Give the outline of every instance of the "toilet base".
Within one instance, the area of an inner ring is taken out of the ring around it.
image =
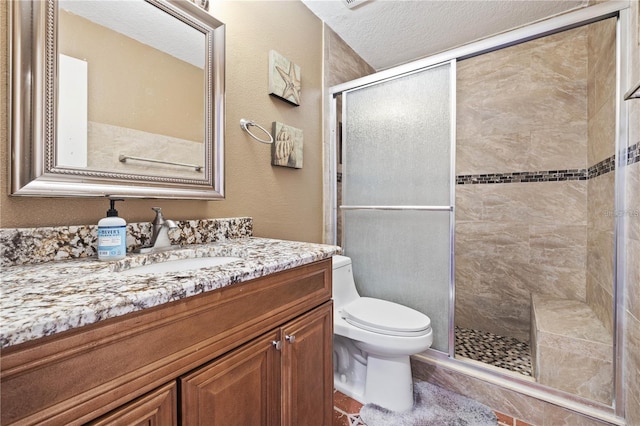
[[[334,388],[340,392],[363,404],[372,403],[387,409],[398,412],[409,411],[413,406],[413,384],[409,356],[385,358],[368,355],[367,360],[366,372],[362,375],[347,375],[334,371]]]
[[[413,395],[413,384],[411,371],[410,356],[389,357],[385,357],[369,354],[367,358],[367,368],[364,400],[368,403],[372,403],[393,411],[401,412],[410,410],[413,406],[414,402]]]
[[[380,348],[370,344],[358,341],[354,341],[346,337],[334,334],[334,352],[333,356],[334,370],[334,385],[335,389],[363,404],[372,403],[390,410],[400,412],[410,410],[413,406],[413,382],[409,355],[379,354]]]
[[[334,388],[364,405],[364,395],[367,365],[366,355],[359,350],[350,339],[338,335],[334,335],[334,355],[333,359],[334,369]]]
[[[338,391],[360,403],[364,405],[365,404],[364,391],[364,382],[348,381],[344,379],[344,375],[340,375],[334,371],[334,388]]]

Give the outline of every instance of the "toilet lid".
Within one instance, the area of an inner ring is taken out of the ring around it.
[[[349,323],[357,327],[382,334],[401,336],[416,336],[425,334],[431,327],[429,317],[409,307],[392,302],[379,299],[365,297],[361,297],[342,307],[340,311],[341,316]]]

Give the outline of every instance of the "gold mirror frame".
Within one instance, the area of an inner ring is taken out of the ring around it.
[[[11,195],[18,196],[60,197],[86,197],[112,195],[133,198],[192,199],[214,200],[224,198],[224,152],[225,26],[203,10],[186,0],[143,0],[205,35],[205,90],[203,99],[205,107],[205,155],[201,162],[204,166],[202,179],[193,179],[153,176],[55,167],[57,84],[57,48],[56,44],[57,24],[57,0],[10,1],[9,3],[9,36],[10,104],[9,127],[11,150]]]

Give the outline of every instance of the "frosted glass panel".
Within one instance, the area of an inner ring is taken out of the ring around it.
[[[354,278],[358,289],[361,295],[384,299],[405,305],[424,313],[431,318],[434,335],[433,348],[448,352],[449,289],[450,257],[449,232],[450,212],[440,212],[365,210],[367,211],[345,211],[345,253],[352,258]]]
[[[450,299],[451,226],[452,212],[415,210],[348,210],[349,206],[451,206],[451,117],[450,80],[451,68],[448,64],[358,89],[343,94],[343,211],[343,246],[346,254],[352,258],[356,283],[361,295],[380,298],[403,304],[426,314],[431,318],[434,335],[432,348],[448,353]]]
[[[450,69],[449,64],[346,93],[343,98],[343,143],[344,151],[343,178],[346,183],[343,195],[343,203],[349,205],[369,204],[374,205],[450,205],[449,181],[451,136],[450,116],[451,104],[449,87]]]

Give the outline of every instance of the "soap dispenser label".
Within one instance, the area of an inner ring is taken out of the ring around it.
[[[126,253],[126,226],[114,226],[112,227],[100,227],[98,230],[98,256],[105,256],[107,257],[120,256]]]

